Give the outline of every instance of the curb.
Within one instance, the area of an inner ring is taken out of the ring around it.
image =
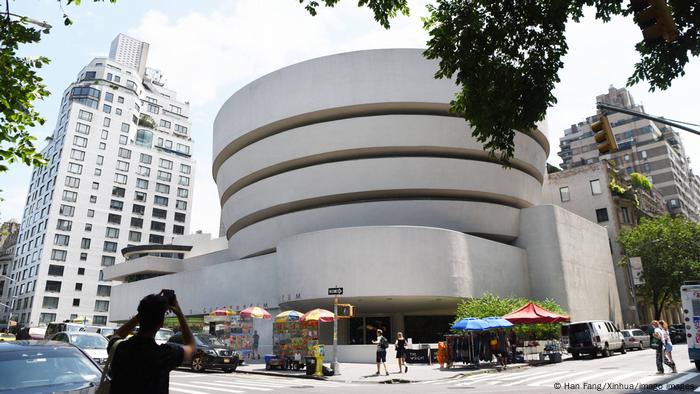
[[[312,375],[294,375],[268,371],[254,371],[240,370],[236,369],[235,372],[245,374],[292,378],[339,382],[363,384],[396,384],[417,383],[429,381],[455,380],[476,375],[490,373],[499,373],[500,371],[493,369],[489,369],[475,370],[467,372],[457,373],[452,376],[433,379],[414,380],[399,378],[393,378],[386,380],[369,381],[367,380],[349,380],[334,379],[327,377],[319,377]],[[527,368],[531,367],[528,365],[519,365],[508,368],[513,370]]]

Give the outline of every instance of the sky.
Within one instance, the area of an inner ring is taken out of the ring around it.
[[[362,49],[402,47],[423,48],[429,36],[422,29],[421,17],[426,16],[425,6],[429,0],[409,0],[411,16],[394,18],[391,29],[386,30],[377,24],[369,10],[357,7],[357,1],[343,0],[334,8],[320,8],[317,17],[310,16],[296,0],[119,0],[114,4],[84,0],[80,6],[60,6],[56,0],[10,0],[11,12],[51,23],[54,28],[38,44],[22,48],[25,56],[48,56],[52,62],[38,72],[53,95],[35,105],[48,122],[32,132],[38,137],[37,146],[43,149],[45,136],[50,135],[55,124],[62,92],[92,58],[107,55],[111,41],[121,32],[150,43],[148,65],[163,71],[167,87],[176,90],[180,98],[191,103],[192,134],[194,141],[193,157],[196,161],[191,232],[198,230],[218,235],[220,209],[217,190],[211,174],[213,120],[224,101],[240,88],[257,78],[282,67],[315,57]],[[566,128],[595,113],[595,96],[607,92],[609,86],[624,87],[638,57],[633,45],[641,39],[641,32],[631,19],[618,17],[607,24],[596,20],[590,8],[581,22],[567,24],[567,40],[569,47],[555,92],[557,103],[547,113],[551,150],[548,162],[559,166],[558,141]],[[675,80],[671,88],[662,92],[649,92],[647,84],[642,83],[629,88],[637,103],[642,103],[648,113],[686,122],[700,123],[696,93],[700,83],[700,59],[693,57],[685,69],[686,74]],[[0,219],[21,218],[31,173],[29,166],[12,165],[9,173],[0,175],[0,188],[4,201],[0,203]],[[692,163],[700,162],[700,136],[680,132]],[[62,16],[65,11],[75,23],[69,27],[63,26]]]

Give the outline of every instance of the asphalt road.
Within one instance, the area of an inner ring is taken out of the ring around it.
[[[656,375],[654,350],[630,351],[625,355],[616,355],[606,358],[574,360],[568,359],[561,363],[537,367],[512,370],[496,373],[489,373],[453,379],[443,379],[407,384],[352,383],[266,376],[237,373],[227,374],[216,372],[197,374],[182,369],[171,373],[170,393],[198,394],[245,393],[295,393],[299,392],[318,393],[433,393],[455,394],[461,392],[514,393],[585,393],[590,392],[629,393],[652,392],[685,393],[700,393],[700,374],[688,360],[685,345],[675,345],[674,354],[678,367],[678,374]]]

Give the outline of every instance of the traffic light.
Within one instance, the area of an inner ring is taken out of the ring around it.
[[[337,304],[337,317],[340,318],[349,318],[353,317],[354,310],[354,306],[349,304]]]
[[[603,115],[599,120],[591,125],[591,129],[595,134],[595,140],[598,145],[598,150],[601,154],[618,152],[618,147],[611,127],[607,116]]]
[[[663,40],[670,42],[674,41],[678,35],[678,31],[670,10],[665,0],[630,0],[630,6],[634,13],[634,18],[642,31],[645,42],[650,45],[654,45],[659,43]]]

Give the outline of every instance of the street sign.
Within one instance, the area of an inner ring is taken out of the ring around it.
[[[336,287],[334,288],[328,288],[328,295],[342,295],[343,293],[343,288],[341,287]]]

